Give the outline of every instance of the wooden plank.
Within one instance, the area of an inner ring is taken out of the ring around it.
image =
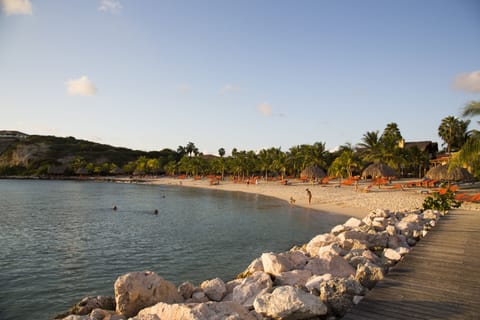
[[[348,320],[405,319],[480,319],[480,277],[478,273],[480,269],[480,213],[470,211],[456,210],[441,218],[438,224],[411,251],[404,260],[400,261],[380,283],[356,306],[342,319]]]

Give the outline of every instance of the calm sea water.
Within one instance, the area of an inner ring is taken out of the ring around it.
[[[304,243],[317,234],[328,231],[333,225],[344,222],[346,218],[291,207],[275,199],[249,194],[177,187],[69,181],[36,181],[0,180],[0,319],[50,319],[56,314],[63,312],[86,295],[113,295],[113,283],[118,276],[133,271],[151,270],[177,285],[187,280],[197,284],[204,280],[219,276],[225,281],[230,280],[263,252],[288,250],[292,245]],[[118,207],[117,211],[110,210],[114,204]],[[158,215],[153,214],[154,209],[160,210]]]

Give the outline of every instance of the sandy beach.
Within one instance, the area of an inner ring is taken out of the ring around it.
[[[208,178],[198,180],[190,179],[180,179],[168,177],[156,178],[147,183],[212,189],[228,191],[234,191],[251,193],[278,198],[285,201],[285,205],[295,205],[319,211],[327,212],[362,218],[369,212],[376,209],[387,209],[393,211],[421,208],[424,200],[428,194],[422,193],[426,188],[412,188],[396,189],[386,186],[381,188],[375,187],[370,188],[368,193],[362,191],[370,182],[360,182],[357,192],[353,186],[339,186],[335,182],[325,185],[306,183],[296,180],[292,180],[289,185],[282,185],[278,182],[259,180],[257,184],[235,183],[229,180],[222,181],[217,185],[211,185]],[[462,208],[466,210],[480,210],[480,205],[473,203],[463,203]],[[308,203],[307,188],[312,192],[311,204]],[[290,198],[295,199],[295,204],[290,204]]]

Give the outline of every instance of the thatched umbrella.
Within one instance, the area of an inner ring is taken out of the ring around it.
[[[307,167],[302,171],[300,176],[302,177],[313,178],[322,178],[326,176],[326,174],[324,170],[318,166],[317,165],[314,165]]]
[[[362,178],[373,177],[371,178],[382,177],[392,177],[397,176],[397,175],[394,169],[393,169],[387,165],[382,163],[373,163],[364,169],[362,173]]]
[[[453,168],[449,171],[449,165],[440,165],[442,166],[437,166],[430,169],[425,175],[426,178],[437,180],[460,181],[472,181],[473,177],[465,168],[457,167]]]

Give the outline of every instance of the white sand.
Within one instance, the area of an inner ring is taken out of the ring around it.
[[[400,190],[402,189],[393,189],[373,187],[366,193],[360,191],[369,183],[360,183],[356,192],[353,186],[334,187],[339,185],[334,183],[326,185],[303,183],[297,180],[293,180],[289,186],[282,185],[278,182],[266,182],[262,180],[257,184],[235,183],[228,181],[221,181],[219,185],[211,185],[209,180],[205,178],[201,180],[166,178],[153,179],[148,182],[153,184],[172,185],[187,187],[192,187],[230,191],[236,191],[252,193],[274,197],[285,201],[286,205],[290,205],[288,200],[292,197],[296,200],[294,205],[309,208],[316,210],[323,211],[361,218],[365,217],[367,213],[378,208],[392,210],[405,210],[421,208],[424,200],[427,195],[420,193],[424,189],[415,188]],[[467,204],[461,207],[467,210],[480,210],[480,205],[476,204]],[[306,188],[309,188],[312,193],[312,203],[308,204]]]

